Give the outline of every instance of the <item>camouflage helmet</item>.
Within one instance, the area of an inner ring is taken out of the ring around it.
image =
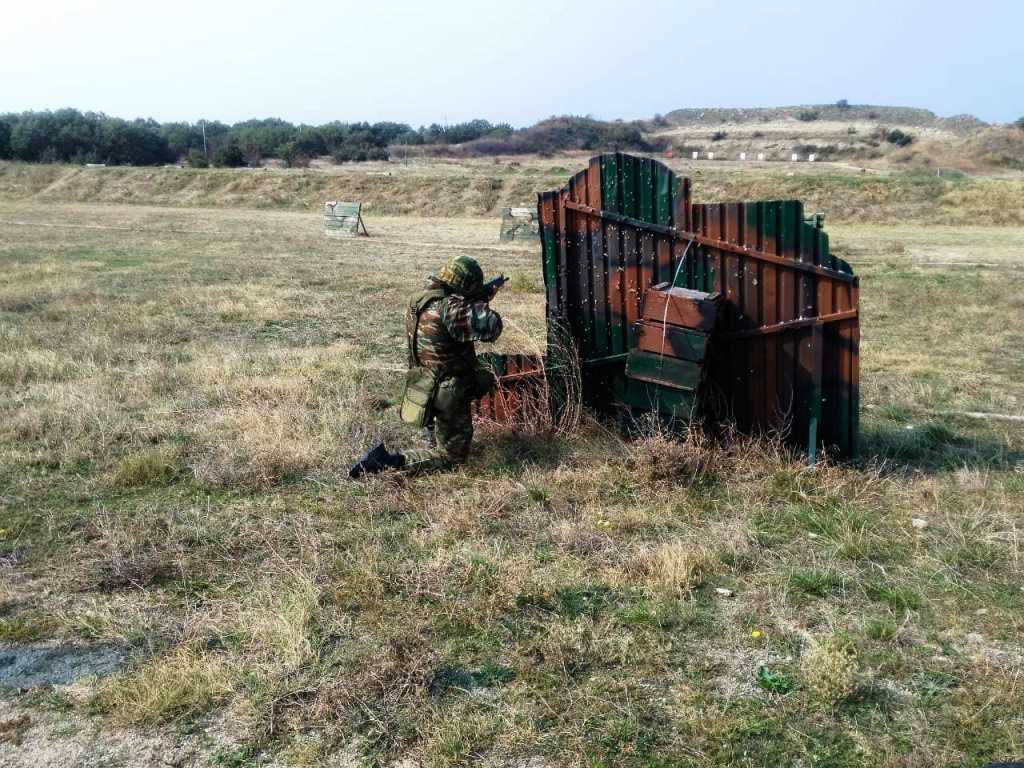
[[[471,295],[478,292],[482,289],[484,280],[483,271],[475,259],[465,256],[456,256],[451,258],[436,278],[460,295]]]

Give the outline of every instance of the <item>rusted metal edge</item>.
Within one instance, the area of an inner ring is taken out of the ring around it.
[[[628,357],[628,353],[622,353],[580,361],[583,367],[592,367],[620,363],[624,363]]]
[[[826,315],[781,322],[772,325],[732,332],[722,335],[723,339],[746,338],[782,332],[809,326],[819,326],[830,323],[857,318],[858,314],[857,308]]]
[[[600,210],[566,199],[564,203],[564,207],[610,221],[652,231],[682,239],[691,240],[705,246],[746,256],[769,263],[852,283],[858,281],[855,275],[812,264],[770,254],[733,243],[664,225],[654,224],[623,215]]]
[[[504,374],[495,376],[495,380],[499,383],[525,379],[530,379],[543,380],[545,371],[538,369],[520,372]]]

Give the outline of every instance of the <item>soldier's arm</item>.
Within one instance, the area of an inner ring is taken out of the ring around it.
[[[440,308],[441,319],[449,333],[455,340],[467,342],[472,341],[493,342],[500,336],[503,327],[500,315],[489,307],[486,301],[471,301],[458,297],[449,297]]]

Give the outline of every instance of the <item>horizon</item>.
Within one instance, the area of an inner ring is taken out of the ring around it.
[[[177,122],[217,119],[232,124],[266,113],[299,124],[396,121],[413,126],[456,123],[479,117],[521,128],[553,115],[590,115],[601,120],[637,120],[680,109],[752,108],[747,104],[792,105],[831,104],[842,98],[856,104],[921,108],[942,116],[969,114],[989,123],[1009,123],[1021,116],[1024,105],[1007,103],[1006,94],[1024,93],[1024,74],[1015,37],[1024,20],[1024,5],[1006,0],[983,0],[970,15],[948,0],[868,1],[855,7],[816,8],[812,16],[795,0],[785,0],[768,11],[748,0],[721,7],[708,0],[675,3],[659,0],[628,10],[608,0],[525,2],[497,11],[459,0],[423,9],[386,1],[370,8],[346,1],[317,9],[315,18],[285,16],[268,0],[210,6],[187,0],[173,14],[121,0],[109,0],[97,9],[85,0],[63,0],[46,6],[13,8],[0,34],[0,71],[5,83],[0,112],[45,111],[76,103],[111,116]]]

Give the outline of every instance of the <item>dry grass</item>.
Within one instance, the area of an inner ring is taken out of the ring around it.
[[[187,717],[205,711],[213,704],[224,699],[230,692],[231,671],[225,659],[203,654],[188,648],[181,648],[147,663],[128,675],[103,683],[97,695],[97,705],[119,719],[136,724],[148,724]]]
[[[419,160],[409,163],[382,163],[315,170],[97,168],[0,163],[0,199],[38,204],[103,203],[185,208],[238,208],[319,213],[325,199],[361,200],[367,217],[495,217],[503,206],[534,205],[537,193],[562,187],[573,169],[583,166],[589,157],[580,154],[561,157],[472,160]],[[717,148],[721,161],[691,161],[684,151],[675,159],[658,158],[694,181],[694,200],[703,201],[801,199],[809,212],[824,212],[830,222],[848,223],[1018,226],[1024,223],[1024,183],[1019,170],[1002,170],[996,175],[965,175],[990,169],[980,158],[1008,152],[1020,154],[1020,146],[931,144],[926,140],[905,151],[886,145],[895,162],[859,160],[854,163],[736,162],[740,150],[755,151],[744,138]],[[135,226],[159,224],[160,214],[154,210],[144,218],[119,218],[106,225],[130,232]],[[775,140],[770,154],[777,160],[791,156],[791,142]],[[497,227],[488,222],[488,240],[495,241]],[[7,215],[4,224],[19,221],[16,215]],[[234,308],[229,298],[222,306],[230,313]],[[382,228],[375,223],[370,234],[380,234]]]
[[[345,466],[375,432],[400,445],[417,439],[392,414],[404,365],[400,302],[450,252],[462,250],[530,286],[542,278],[531,247],[498,245],[493,221],[372,219],[370,240],[326,242],[313,215],[71,205],[65,219],[108,229],[6,228],[0,243],[0,471],[0,637],[17,642],[50,638],[125,643],[137,654],[129,670],[87,688],[71,705],[132,728],[172,722],[187,730],[228,721],[245,760],[316,766],[349,754],[386,764],[398,758],[436,765],[522,762],[535,757],[552,764],[779,765],[798,759],[840,766],[905,766],[905,755],[941,763],[975,763],[1019,752],[1024,502],[1021,425],[934,416],[935,411],[988,410],[1022,413],[1021,278],[1008,254],[1022,244],[1020,230],[849,226],[831,232],[863,277],[864,462],[809,468],[775,443],[739,439],[715,443],[694,429],[681,442],[648,423],[631,439],[583,414],[569,422],[481,426],[469,464],[446,475],[347,482]],[[542,293],[506,291],[496,300],[509,328],[503,351],[539,352],[544,340]],[[48,207],[3,204],[0,218],[46,222]]]

